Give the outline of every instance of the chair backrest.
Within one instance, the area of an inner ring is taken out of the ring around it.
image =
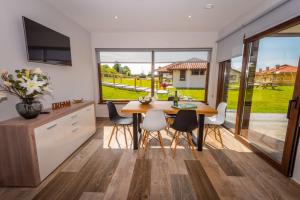
[[[191,132],[198,127],[197,117],[196,112],[195,110],[180,110],[177,114],[173,124],[172,127],[173,128],[178,131],[187,132]]]
[[[217,109],[218,113],[216,117],[218,122],[220,122],[222,125],[225,121],[226,113],[227,103],[223,102],[222,102],[218,105]]]
[[[152,130],[162,129],[167,126],[165,115],[165,113],[161,110],[148,110],[146,114],[143,121],[143,125],[145,129]]]
[[[169,96],[168,99],[168,101],[173,101],[174,100],[174,96]]]
[[[109,101],[108,100],[107,105],[109,113],[109,118],[112,119],[118,117],[119,117],[119,115],[115,106],[113,102]]]

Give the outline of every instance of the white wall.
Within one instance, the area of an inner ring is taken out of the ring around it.
[[[216,43],[217,33],[213,32],[148,32],[138,32],[110,33],[92,33],[92,53],[95,57],[95,48],[213,48],[212,57],[212,63],[210,71],[210,79],[208,99],[209,104],[213,106],[215,105],[216,81],[217,80],[216,75],[218,73],[216,70]],[[105,117],[108,115],[106,105],[97,105],[97,117]],[[96,68],[96,59],[94,56],[95,84],[95,97],[99,99],[99,90],[97,80],[98,80]],[[118,108],[120,108],[124,105],[119,105]]]
[[[270,28],[290,19],[299,15],[300,13],[300,0],[289,0],[289,1],[266,15],[243,28],[239,31],[235,33],[223,40],[218,43],[218,50],[217,61],[223,61],[229,59],[233,56],[240,54],[242,54],[243,39],[244,33],[247,38]],[[296,159],[296,163],[295,165],[293,179],[300,183],[300,142],[298,148]],[[222,32],[220,32],[219,37],[222,37]]]
[[[206,79],[206,75],[192,75],[192,71],[190,70],[186,70],[186,77],[185,81],[180,81],[180,70],[174,70],[173,73],[173,85],[174,87],[189,88],[205,88]]]
[[[0,68],[6,68],[11,72],[16,69],[23,68],[39,67],[50,76],[53,90],[53,97],[45,96],[43,100],[44,107],[49,107],[52,102],[71,99],[81,97],[92,100],[94,99],[94,85],[93,79],[91,46],[90,33],[85,30],[75,23],[47,4],[39,0],[1,0],[0,15]],[[73,65],[72,67],[49,65],[45,64],[31,63],[27,62],[25,43],[22,21],[22,16],[25,16],[44,25],[70,37],[71,41],[71,49]],[[0,103],[0,121],[16,116],[15,105],[19,100],[16,97],[8,96],[8,100]]]

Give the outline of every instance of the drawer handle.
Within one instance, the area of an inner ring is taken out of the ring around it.
[[[91,109],[92,108],[88,108],[87,110],[86,108],[86,111],[90,111]]]
[[[71,116],[72,119],[77,117],[77,113],[76,115]]]
[[[78,122],[78,121],[74,122],[73,121],[72,126],[73,126],[79,123]]]
[[[76,128],[72,130],[72,133],[77,132],[78,128]]]
[[[47,126],[47,130],[49,130],[57,126],[57,124],[53,124],[55,125],[52,125],[48,127]]]

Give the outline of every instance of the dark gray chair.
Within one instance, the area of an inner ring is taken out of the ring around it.
[[[195,110],[180,110],[177,114],[175,118],[174,122],[171,126],[175,131],[175,133],[171,142],[171,147],[173,143],[175,140],[174,155],[175,158],[176,154],[176,149],[179,142],[180,136],[182,135],[184,139],[188,142],[190,148],[191,147],[195,156],[195,151],[193,142],[192,141],[192,131],[199,127],[198,126],[197,115]],[[186,133],[186,135],[183,134]]]
[[[133,124],[133,118],[131,117],[124,117],[119,115],[115,106],[113,102],[109,101],[107,103],[107,107],[108,107],[110,122],[111,120],[114,124],[113,128],[109,141],[108,145],[110,148],[110,143],[112,138],[115,133],[116,135],[118,131],[120,126],[123,127],[124,134],[126,146],[127,149],[128,147],[126,135],[126,128],[129,132],[132,139],[132,134],[130,130],[129,126]]]

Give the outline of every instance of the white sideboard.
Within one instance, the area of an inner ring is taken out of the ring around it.
[[[20,118],[11,119],[0,123],[0,152],[0,179],[0,186],[36,186],[50,174],[79,147],[96,132],[95,107],[93,102],[86,102],[81,104],[74,104],[69,108],[53,111],[48,115],[40,115],[37,119],[27,120]]]

